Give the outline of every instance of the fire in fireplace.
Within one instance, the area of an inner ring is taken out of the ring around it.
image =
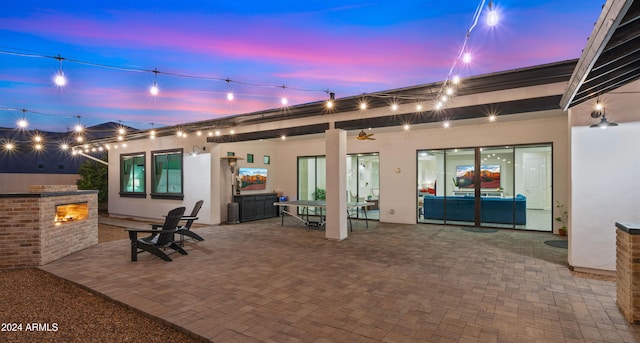
[[[87,202],[81,202],[77,203],[72,203],[56,205],[55,223],[59,225],[59,224],[67,222],[72,222],[86,219],[89,215],[89,210]]]

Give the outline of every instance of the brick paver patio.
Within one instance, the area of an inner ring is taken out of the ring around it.
[[[468,232],[456,227],[370,223],[368,230],[358,222],[347,240],[339,242],[325,240],[323,231],[306,229],[292,221],[282,227],[278,218],[254,222],[196,229],[206,241],[186,243],[187,256],[173,254],[174,262],[166,262],[147,253],[141,254],[138,262],[129,262],[129,240],[109,242],[78,252],[42,267],[45,270],[164,320],[214,342],[602,342],[635,342],[640,340],[640,326],[627,324],[615,304],[615,282],[573,277],[566,264],[566,250],[545,245],[543,241],[555,238],[551,234],[505,230],[493,233]]]

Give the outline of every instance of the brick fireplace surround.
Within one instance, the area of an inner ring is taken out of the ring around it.
[[[76,185],[37,185],[29,186],[29,193],[18,193],[0,194],[0,269],[8,269],[32,267],[43,265],[80,250],[98,244],[98,218],[97,191],[91,190],[78,190]],[[75,220],[56,223],[56,206],[68,204],[86,204],[88,208],[85,219]]]

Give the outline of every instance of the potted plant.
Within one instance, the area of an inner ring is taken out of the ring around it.
[[[562,236],[566,236],[567,230],[566,224],[568,219],[568,213],[564,207],[564,204],[563,204],[558,201],[556,201],[556,208],[559,214],[555,219],[556,221],[561,223],[563,225],[562,226],[559,230],[559,235]]]
[[[317,188],[316,187],[316,192],[312,193],[312,197],[313,196],[315,200],[326,200],[326,193],[325,189]]]

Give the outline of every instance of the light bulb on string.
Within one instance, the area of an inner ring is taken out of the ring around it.
[[[445,92],[445,94],[449,96],[453,95],[454,91],[452,87],[448,86],[450,87],[446,87]]]
[[[334,105],[334,102],[331,100],[327,100],[326,105],[326,106],[328,109],[332,109]]]
[[[334,106],[335,97],[335,93],[327,90],[328,94],[329,94],[329,98],[326,103],[326,106],[328,109],[332,109]]]
[[[54,58],[60,61],[60,67],[56,74],[54,75],[53,80],[55,85],[59,87],[63,87],[67,84],[67,80],[63,71],[62,66],[62,61],[65,59],[58,55],[58,56]]]
[[[28,126],[28,121],[26,119],[22,118],[23,119],[19,119],[16,124],[17,125],[19,129],[26,129]]]
[[[154,74],[154,81],[152,85],[149,89],[150,94],[153,96],[157,96],[159,93],[159,87],[157,81],[157,76],[159,72],[157,69],[157,68],[152,71]]]
[[[472,58],[471,54],[469,52],[465,52],[462,57],[462,62],[466,64],[469,64],[471,62]]]
[[[233,101],[235,97],[234,94],[231,89],[231,80],[228,78],[224,81],[228,83],[227,84],[229,89],[226,95],[227,100],[229,101]]]
[[[499,21],[499,16],[497,11],[494,7],[491,0],[490,0],[488,6],[488,11],[487,15],[486,22],[488,26],[493,27],[497,25]]]
[[[285,91],[286,87],[287,86],[283,85],[279,87],[283,89],[282,90],[280,102],[283,107],[286,107],[288,104],[288,100],[285,94]]]
[[[396,111],[398,110],[399,106],[397,103],[393,103],[391,106],[391,110],[395,112]]]
[[[84,128],[82,124],[79,123],[74,126],[74,131],[77,133],[82,133],[84,130]],[[78,121],[80,118],[80,116],[78,116]]]
[[[455,85],[458,85],[460,82],[460,77],[457,73],[456,75],[454,75],[452,79],[452,83]]]

